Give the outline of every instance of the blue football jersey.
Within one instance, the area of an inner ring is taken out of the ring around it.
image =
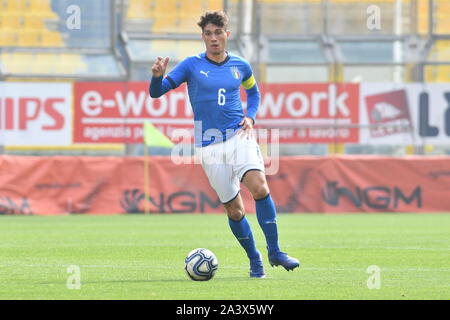
[[[245,115],[240,97],[240,85],[247,89],[253,88],[256,84],[250,64],[241,57],[228,53],[227,58],[222,63],[217,63],[207,58],[206,51],[197,55],[188,57],[177,65],[167,76],[165,80],[169,81],[172,90],[187,81],[189,98],[193,109],[195,125],[195,146],[206,146],[212,143],[224,141],[234,135]]]

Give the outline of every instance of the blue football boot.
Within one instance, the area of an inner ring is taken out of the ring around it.
[[[250,277],[253,278],[265,278],[266,274],[265,275],[262,259],[260,254],[258,257],[254,259],[250,259]]]
[[[286,253],[279,251],[268,255],[269,262],[272,267],[281,265],[282,266],[288,271],[295,269],[295,268],[299,267],[300,263],[298,259],[290,257]]]

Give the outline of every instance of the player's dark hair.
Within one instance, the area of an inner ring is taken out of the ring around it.
[[[206,25],[210,23],[216,26],[223,28],[227,31],[228,23],[228,16],[222,11],[207,11],[204,15],[200,17],[200,21],[197,23],[199,27],[201,27],[202,31],[203,31]]]

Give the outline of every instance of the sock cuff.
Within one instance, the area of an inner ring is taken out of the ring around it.
[[[243,221],[246,217],[246,215],[244,214],[241,219],[237,220],[239,221],[234,220],[229,217],[228,216],[229,221],[236,223],[239,223]]]
[[[264,201],[268,199],[270,197],[270,193],[269,192],[266,196],[260,199],[253,199],[257,202]]]

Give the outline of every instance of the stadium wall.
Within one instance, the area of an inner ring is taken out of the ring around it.
[[[152,156],[149,165],[149,197],[144,191],[144,159],[140,157],[29,157],[0,155],[0,215],[56,215],[79,214],[126,214],[143,213],[146,206],[153,213],[223,213],[223,208],[210,186],[200,164],[175,164],[170,157]],[[281,157],[277,174],[268,176],[268,182],[279,213],[292,213],[405,212],[450,212],[450,162],[448,157],[418,157],[340,156],[336,157]],[[254,212],[254,202],[250,194],[243,187],[242,194],[247,212]]]

